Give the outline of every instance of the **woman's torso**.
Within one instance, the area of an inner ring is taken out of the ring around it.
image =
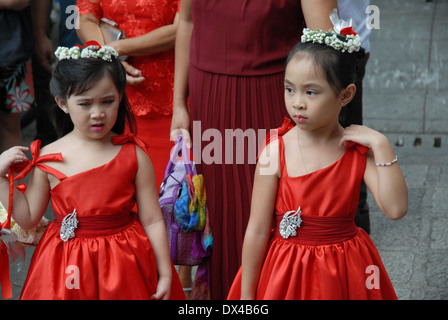
[[[192,0],[192,11],[194,27],[191,42],[190,57],[192,65],[201,70],[216,73],[235,75],[246,75],[250,76],[271,74],[283,71],[285,58],[294,45],[300,38],[304,24],[304,20],[299,0],[266,0],[262,1],[238,0]]]

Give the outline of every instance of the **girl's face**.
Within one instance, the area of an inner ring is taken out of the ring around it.
[[[327,81],[321,67],[316,65],[312,58],[307,55],[293,57],[286,67],[284,83],[285,91],[285,102],[288,113],[295,122],[301,129],[308,130],[312,130],[322,128],[329,124],[337,124],[340,111],[344,103],[341,97],[344,94],[337,95]]]
[[[100,139],[105,137],[110,132],[116,123],[121,97],[112,80],[107,74],[92,87],[79,95],[72,95],[66,100],[56,100],[63,111],[69,114],[74,126],[74,132],[83,137],[94,139]]]

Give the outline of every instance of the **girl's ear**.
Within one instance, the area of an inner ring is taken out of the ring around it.
[[[346,106],[354,97],[356,92],[356,86],[353,84],[351,84],[341,91],[340,96],[341,104],[342,106]]]
[[[55,100],[59,107],[62,111],[68,114],[69,112],[68,108],[67,107],[67,101],[64,99],[57,97],[55,97]]]

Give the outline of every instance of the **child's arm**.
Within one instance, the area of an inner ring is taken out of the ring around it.
[[[371,150],[367,155],[367,160],[364,180],[382,212],[389,218],[394,220],[402,218],[406,215],[408,208],[408,195],[406,183],[399,165],[397,162],[389,166],[377,166],[373,163],[389,163],[395,159],[395,153],[388,139],[382,134],[365,126],[353,125],[344,130],[343,136],[341,140],[341,144],[347,141],[353,141],[369,147]]]
[[[27,190],[25,195],[18,191],[14,187],[13,202],[13,207],[12,218],[24,229],[31,229],[38,223],[44,214],[49,202],[50,196],[49,192],[50,188],[46,173],[38,169],[34,168],[31,172]],[[11,165],[28,160],[24,153],[29,148],[17,146],[3,152],[0,156],[0,200],[5,208],[8,208],[9,200],[9,180],[6,176]]]
[[[169,299],[172,279],[172,268],[167,235],[163,219],[161,210],[159,206],[154,170],[150,159],[139,147],[136,147],[139,167],[135,182],[137,203],[140,220],[148,237],[154,252],[156,260],[158,275],[158,279],[157,292],[153,295],[152,299],[162,299],[164,300]]]
[[[241,300],[254,299],[258,283],[261,268],[266,252],[271,230],[279,177],[278,144],[278,139],[268,145],[261,153],[256,168],[252,196],[250,217],[246,231],[243,245],[242,258],[242,272],[241,295]]]

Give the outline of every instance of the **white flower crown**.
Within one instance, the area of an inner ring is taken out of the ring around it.
[[[89,41],[84,49],[79,46],[75,46],[71,48],[63,47],[58,47],[55,52],[55,56],[60,60],[68,59],[91,58],[100,58],[106,61],[111,62],[113,56],[118,59],[118,53],[113,47],[107,46],[101,46],[98,44],[89,44]]]
[[[361,47],[361,41],[360,37],[353,29],[355,26],[353,20],[345,21],[339,18],[337,12],[336,8],[330,15],[330,18],[335,28],[326,32],[319,29],[315,30],[311,30],[308,28],[303,28],[303,34],[301,38],[301,42],[310,42],[328,45],[341,52],[348,52],[350,53],[359,51]]]

